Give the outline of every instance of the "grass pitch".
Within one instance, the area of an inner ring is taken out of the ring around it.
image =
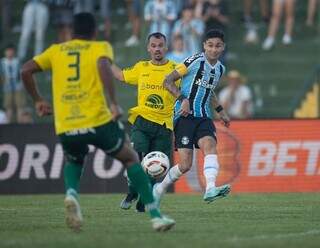
[[[63,195],[0,196],[0,248],[11,247],[53,248],[66,247],[88,248],[95,247],[135,247],[142,248],[147,247],[160,248],[177,247],[191,248],[215,247],[320,247],[320,194],[313,194],[250,194],[232,195],[211,204],[204,204],[201,195],[179,195],[169,194],[163,199],[162,211],[172,217],[177,221],[175,228],[167,233],[157,233],[153,231],[147,214],[138,214],[132,209],[126,211],[119,208],[119,204],[123,196],[119,194],[99,195],[81,195],[81,203],[85,221],[82,233],[74,233],[65,227],[64,219]]]

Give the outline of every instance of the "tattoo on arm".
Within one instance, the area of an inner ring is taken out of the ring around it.
[[[166,77],[163,83],[164,86],[173,96],[178,97],[182,94],[181,93],[179,89],[175,84],[175,80],[176,81],[181,78],[180,74],[175,70],[173,72],[166,76]]]

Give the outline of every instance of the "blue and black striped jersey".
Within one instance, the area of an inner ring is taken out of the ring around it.
[[[180,89],[182,94],[188,98],[190,103],[191,114],[195,117],[205,117],[212,118],[212,114],[210,104],[213,91],[218,84],[220,79],[225,71],[224,65],[218,60],[215,65],[212,66],[207,60],[204,53],[199,53],[185,59],[183,63],[178,65],[176,68],[179,74],[183,76],[181,80],[181,85]],[[176,100],[175,107],[175,114],[174,118],[175,120],[179,117],[178,112],[180,108],[181,102]]]

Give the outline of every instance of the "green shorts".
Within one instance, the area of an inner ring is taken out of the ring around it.
[[[138,116],[131,130],[131,141],[135,150],[139,153],[143,153],[146,154],[152,151],[160,151],[164,153],[171,159],[172,155],[172,131],[164,126],[166,125],[161,125],[145,119],[140,116]]]
[[[106,154],[113,156],[119,152],[123,146],[125,139],[125,132],[122,123],[118,122],[111,121],[98,127],[90,128],[78,129],[74,130],[58,135],[62,144],[65,157],[67,161],[79,164],[83,164],[85,156],[89,151],[88,145],[93,145],[98,148],[102,149]]]

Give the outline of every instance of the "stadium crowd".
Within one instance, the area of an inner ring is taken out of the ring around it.
[[[92,12],[100,22],[99,29],[103,34],[104,40],[112,40],[112,0],[25,0],[20,24],[13,23],[14,7],[14,1],[8,0],[1,0],[1,26],[0,37],[4,37],[5,33],[18,32],[20,37],[16,47],[12,44],[1,45],[5,50],[0,66],[0,73],[2,85],[1,89],[4,96],[3,108],[7,115],[5,119],[9,122],[32,122],[31,115],[24,98],[18,73],[20,63],[25,61],[32,34],[35,34],[33,54],[36,55],[42,52],[47,45],[46,34],[49,25],[55,28],[56,32],[55,42],[63,42],[71,39],[72,15],[81,12]],[[124,5],[127,18],[131,30],[124,44],[127,47],[135,47],[140,45],[145,38],[142,35],[142,27],[147,26],[150,33],[158,31],[166,35],[170,50],[167,57],[180,63],[188,56],[202,51],[202,36],[208,30],[215,28],[223,30],[226,35],[226,43],[230,39],[229,26],[231,25],[230,10],[233,6],[231,1],[223,0],[126,0]],[[248,44],[256,44],[261,41],[261,49],[267,51],[273,48],[276,42],[276,36],[283,14],[284,16],[284,33],[282,39],[282,43],[287,46],[291,45],[294,40],[295,0],[243,0],[243,15],[242,20],[246,31],[243,35],[244,42]],[[319,0],[310,0],[305,4],[308,4],[305,22],[306,26],[314,26],[317,7]],[[232,51],[226,49],[220,61],[225,64],[232,55]],[[264,40],[259,39],[258,30],[262,25],[268,30]],[[259,3],[260,19],[256,20],[252,13],[256,3]],[[239,114],[237,118],[250,118],[254,110],[251,106],[250,115]],[[13,54],[8,57],[7,52],[11,49]],[[23,117],[25,112],[29,116],[25,121]]]

